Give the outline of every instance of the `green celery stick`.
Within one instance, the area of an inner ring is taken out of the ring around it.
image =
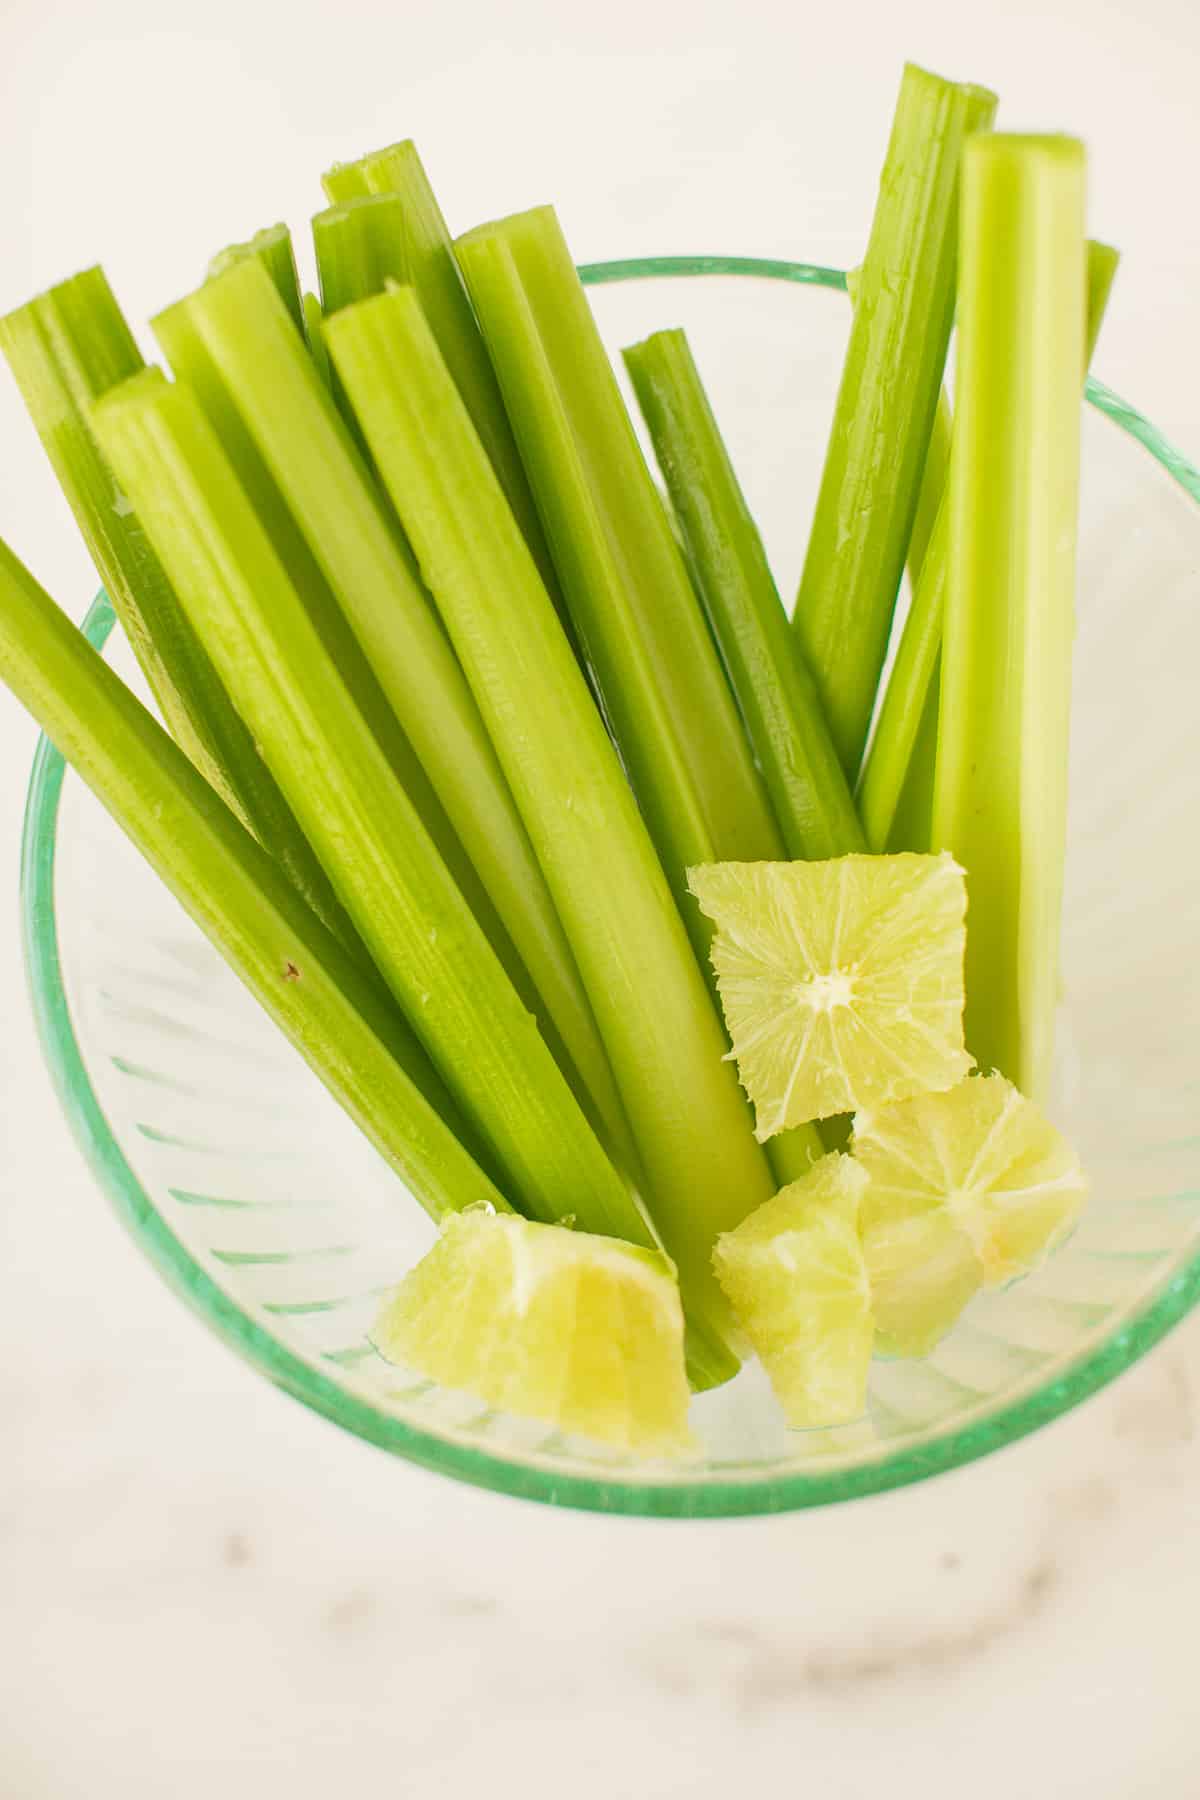
[[[927,446],[917,505],[909,540],[906,562],[911,593],[915,593],[932,537],[945,489],[949,466],[952,435],[952,414],[948,396],[944,388],[939,391],[938,402]]]
[[[812,859],[834,857],[866,848],[861,826],[810,675],[782,607],[756,527],[744,499],[683,332],[667,330],[624,352],[624,359],[668,489],[692,583],[702,599],[779,824],[788,856]],[[804,1126],[777,1137],[765,1148],[780,1186],[803,1176],[822,1150],[816,1127]]]
[[[305,292],[303,299],[303,309],[306,339],[312,358],[325,386],[332,391],[332,374],[324,339],[324,316],[320,301],[315,294]]]
[[[687,548],[688,560],[768,790],[789,857],[818,860],[866,849],[851,795],[809,674],[781,603],[760,538],[740,488],[683,331],[659,331],[623,355]]]
[[[887,853],[907,851],[927,853],[932,841],[932,800],[935,774],[940,702],[940,647],[895,809],[893,822],[886,843]]]
[[[329,171],[323,183],[334,208],[313,222],[324,295],[345,244],[360,281],[370,270],[370,285],[351,292],[342,280],[343,299],[334,304],[324,299],[326,312],[381,291],[387,278],[414,286],[441,351],[557,607],[566,622],[558,578],[492,364],[459,269],[450,232],[413,141],[406,140]]]
[[[1120,253],[1113,247],[1090,238],[1086,245],[1087,255],[1086,278],[1087,285],[1086,338],[1086,364],[1090,366],[1111,295],[1111,291],[1120,260]]]
[[[949,82],[909,64],[904,72],[859,291],[793,623],[818,687],[843,766],[853,780],[862,757],[911,534],[953,317],[960,160],[967,135],[987,128],[995,109],[995,96],[979,88]]]
[[[204,722],[192,713],[167,670],[164,654],[178,670],[184,648],[191,649],[191,633],[127,500],[101,456],[85,419],[88,406],[107,388],[139,371],[145,365],[101,268],[96,267],[61,284],[0,319],[0,343],[33,422],[129,642],[169,728],[199,768],[230,804],[236,804]]]
[[[208,272],[210,278],[218,276],[239,261],[250,259],[258,262],[269,276],[301,335],[307,337],[305,304],[301,291],[291,234],[288,225],[281,223],[261,229],[248,241],[228,247],[211,259]]]
[[[949,538],[933,827],[933,845],[950,850],[967,870],[970,914],[967,949],[966,1041],[983,1068],[998,1068],[1033,1100],[1045,1100],[1052,1058],[1064,854],[1081,408],[1080,375],[1085,356],[1084,150],[1066,137],[1001,135],[976,139],[964,152],[954,440],[948,494]]]
[[[361,948],[322,870],[223,686],[208,654],[193,629],[141,525],[96,442],[88,414],[95,400],[144,368],[144,362],[102,271],[95,267],[59,285],[0,320],[0,342],[48,456],[74,514],[100,577],[170,730],[200,770],[272,854],[317,915],[347,943]]]
[[[699,955],[707,957],[708,929],[686,886],[685,869],[706,860],[778,860],[782,843],[730,692],[657,489],[650,475],[554,211],[542,208],[479,228],[457,241],[459,259],[493,360],[544,521],[576,630],[634,791]]]
[[[650,477],[557,221],[549,208],[471,232],[457,246],[547,523],[575,625],[607,717],[707,979],[710,927],[686,888],[686,868],[709,861],[779,859],[785,850],[682,558],[673,515]],[[769,1158],[782,1184],[804,1171],[821,1148],[814,1129],[804,1127],[769,1146]]]
[[[543,1011],[537,991],[477,872],[463,850],[432,785],[394,713],[238,410],[237,400],[195,326],[192,307],[187,300],[163,311],[152,325],[175,374],[192,389],[213,426],[238,479],[322,639],[323,648],[351,692],[362,715],[525,1004],[535,1013]],[[633,1149],[599,1039],[594,1045],[599,1078],[617,1138],[616,1146],[628,1161]],[[540,1022],[553,1051],[573,1079],[575,1072],[551,1018]],[[594,1106],[585,1082],[579,1078],[579,1096],[587,1108]],[[597,1112],[594,1122],[606,1133],[609,1123]],[[587,1016],[586,1001],[580,990],[580,1007]]]
[[[948,395],[941,388],[925,454],[917,503],[909,538],[906,560],[910,589],[914,591],[943,495],[950,454],[952,418]],[[861,269],[855,268],[846,272],[846,290],[852,305],[856,303]]]
[[[0,542],[0,679],[5,681],[343,1107],[434,1218],[484,1200],[507,1212],[508,1202],[456,1137],[457,1110],[417,1040],[388,999],[303,903],[271,857],[250,836],[176,745],[9,551]]]
[[[892,810],[892,821],[882,841],[877,821],[869,847],[877,852],[928,851],[930,843],[932,797],[938,726],[938,664],[935,660],[920,718]],[[952,412],[944,387],[939,394],[907,556],[910,596],[915,600],[946,486],[952,434]],[[857,793],[859,809],[866,831],[869,807],[878,807],[878,797],[866,787],[874,750],[874,736],[860,775]],[[879,729],[893,691],[889,676],[876,733]]]
[[[937,726],[939,675],[949,530],[949,507],[939,504],[925,554],[919,561],[920,573],[914,581],[912,602],[904,627],[859,786],[859,805],[871,850],[928,850]],[[1086,360],[1091,361],[1119,260],[1117,251],[1090,239],[1087,246]],[[931,459],[926,472],[926,487],[936,468]],[[898,822],[903,807],[905,824]]]
[[[595,1136],[531,1016],[516,993],[337,671],[200,405],[187,387],[149,370],[101,400],[93,415],[100,440],[135,501],[182,599],[324,862],[370,952],[450,1091],[507,1171],[506,1192],[523,1210],[546,1221],[574,1214],[586,1229],[653,1242],[635,1202]],[[220,280],[247,271],[265,279],[251,264],[240,264]]]
[[[169,330],[198,340],[241,418],[284,508],[302,531],[316,561],[531,980],[545,1011],[618,1151],[627,1140],[622,1108],[586,994],[547,886],[470,690],[403,543],[355,450],[341,418],[261,269],[243,261],[172,308]],[[258,486],[254,502],[263,506],[265,488]]]
[[[775,1190],[766,1161],[754,1140],[748,1107],[725,1055],[726,1046],[709,994],[635,801],[510,510],[411,289],[398,288],[338,314],[329,324],[330,350],[488,724],[564,921],[615,1071],[648,1179],[648,1205],[677,1268],[690,1317],[720,1337],[733,1331],[728,1308],[709,1262],[714,1241]]]
[[[403,206],[398,196],[384,194],[328,208],[312,217],[312,231],[323,313],[328,316],[364,298],[383,291],[388,279],[400,279],[404,262]],[[394,254],[388,254],[395,233]],[[381,231],[375,221],[381,221],[385,227]]]
[[[943,505],[939,510],[901,637],[859,786],[859,807],[870,848],[879,853],[889,844],[941,652],[949,515],[949,505]]]

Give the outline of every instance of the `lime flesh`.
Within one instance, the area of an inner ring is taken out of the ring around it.
[[[843,1424],[863,1415],[873,1330],[869,1287],[858,1234],[857,1215],[868,1181],[852,1158],[834,1153],[816,1162],[809,1172],[756,1210],[740,1227],[719,1239],[713,1256],[717,1275],[770,1379],[790,1425],[803,1428]]]
[[[872,1289],[880,1348],[904,1355],[922,1355],[938,1341],[979,1287],[998,1285],[1030,1271],[1069,1232],[1086,1195],[1087,1183],[1076,1154],[1040,1111],[999,1074],[969,1077],[951,1089],[857,1114],[852,1149],[869,1181],[861,1212],[861,1233]]]
[[[711,864],[689,870],[690,889],[716,927],[711,956],[740,1079],[754,1105],[760,1142],[796,1125],[953,1086],[971,1066],[962,1031],[966,891],[962,871],[950,856],[905,855],[852,855],[820,863]]]
[[[386,1302],[372,1337],[381,1354],[449,1388],[466,1390],[496,1408],[635,1452],[669,1454],[688,1448],[688,1387],[684,1363],[684,1323],[677,1282],[665,1256],[623,1242],[480,1210],[450,1217],[438,1241]]]

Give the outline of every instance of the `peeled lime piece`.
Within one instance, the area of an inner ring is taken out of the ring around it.
[[[603,1237],[473,1209],[448,1219],[437,1242],[389,1297],[372,1337],[381,1354],[447,1387],[466,1390],[496,1408],[629,1450],[668,1454],[688,1448],[688,1386],[684,1365],[682,1308],[673,1269],[662,1254]]]
[[[862,1242],[871,1281],[880,1349],[921,1356],[939,1340],[980,1285],[995,1286],[1031,1270],[1071,1229],[1086,1194],[1087,1183],[1076,1153],[1036,1106],[998,1074],[969,1077],[946,1092],[928,1094],[856,1115],[851,1149],[869,1180],[861,1211]]]
[[[736,1230],[719,1238],[713,1255],[717,1275],[767,1373],[790,1425],[799,1428],[834,1425],[852,1420],[863,1414],[873,1331],[869,1286],[856,1221],[868,1179],[851,1157],[831,1153],[815,1163],[807,1174],[754,1211]]]
[[[690,889],[716,928],[711,955],[740,1078],[755,1107],[757,1135],[761,1142],[792,1126],[954,1085],[970,1067],[962,1029],[966,891],[962,871],[949,855],[848,856],[830,861],[707,865],[689,870]]]

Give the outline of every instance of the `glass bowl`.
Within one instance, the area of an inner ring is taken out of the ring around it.
[[[788,1433],[757,1366],[693,1405],[704,1454],[683,1465],[652,1464],[562,1437],[402,1375],[379,1360],[364,1338],[382,1294],[433,1239],[430,1223],[289,1047],[49,745],[40,744],[29,795],[23,865],[26,948],[39,1032],[67,1114],[112,1202],[150,1260],[205,1320],[275,1383],[349,1430],[404,1458],[467,1481],[545,1502],[617,1512],[688,1516],[765,1513],[853,1498],[925,1478],[997,1449],[1071,1408],[1133,1363],[1192,1307],[1200,1290],[1200,977],[1196,955],[1200,794],[1200,475],[1137,413],[1093,380],[1086,415],[1071,829],[1064,933],[1064,991],[1054,1115],[1081,1150],[1095,1190],[1075,1237],[1033,1278],[974,1300],[959,1325],[927,1361],[876,1363],[867,1418],[849,1430]],[[810,266],[727,258],[658,258],[585,268],[603,333],[612,350],[659,326],[685,325],[786,595],[798,576],[848,324],[842,273]],[[129,672],[132,668],[103,596],[87,617],[87,634]]]

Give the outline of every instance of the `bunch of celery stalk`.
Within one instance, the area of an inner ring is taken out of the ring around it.
[[[814,1126],[758,1145],[713,994],[706,923],[686,887],[695,864],[829,858],[865,850],[950,848],[969,874],[968,1043],[978,1060],[1040,1097],[1051,1051],[1063,850],[1081,380],[1116,258],[1083,239],[1083,154],[1073,140],[990,135],[993,95],[906,68],[854,306],[846,363],[795,616],[789,623],[683,332],[658,332],[624,358],[667,492],[651,476],[553,210],[538,208],[451,238],[413,145],[405,143],[331,171],[313,233],[321,297],[301,293],[289,232],[280,225],[217,257],[204,284],[152,321],[172,375],[147,367],[101,271],[70,279],[0,321],[0,342],[167,728],[161,727],[0,544],[0,673],[331,1090],[435,1218],[479,1202],[667,1249],[681,1277],[693,1384],[717,1383],[737,1367],[711,1246],[821,1152]],[[958,350],[953,439],[942,375],[956,317]],[[893,630],[906,560],[913,603]]]

